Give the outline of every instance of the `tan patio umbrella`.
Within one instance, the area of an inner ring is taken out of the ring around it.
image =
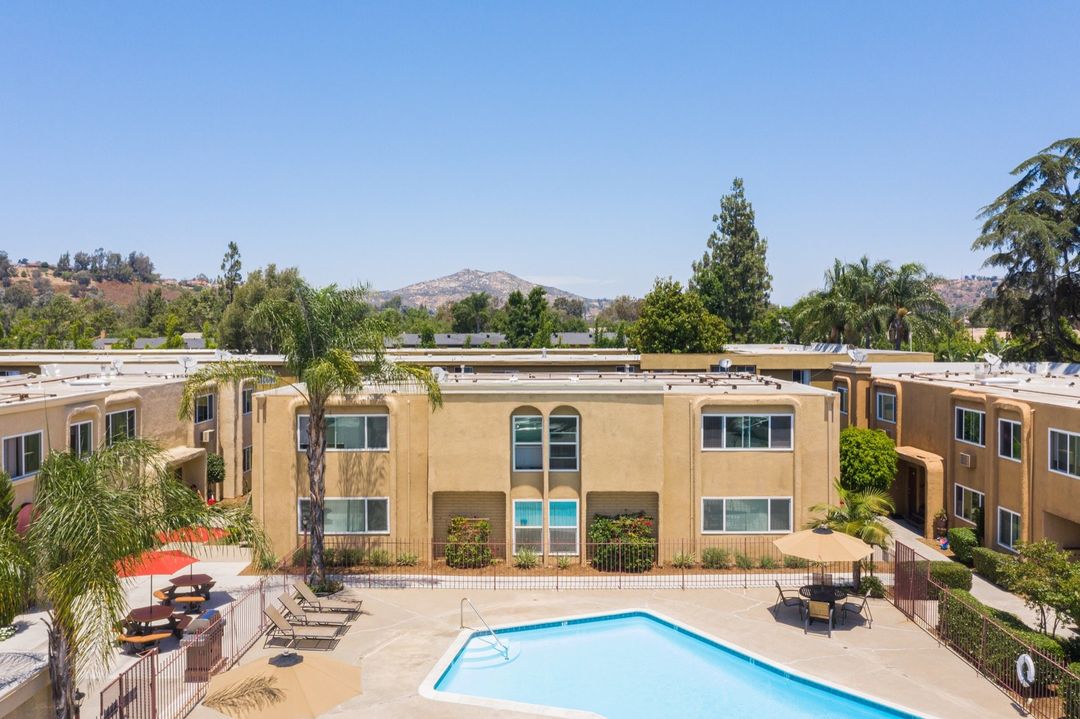
[[[213,677],[209,684],[203,705],[236,719],[313,719],[362,692],[360,668],[324,656],[284,652],[273,657],[260,659]]]
[[[784,554],[801,558],[817,563],[846,562],[856,562],[870,555],[873,550],[872,546],[855,537],[825,528],[814,528],[790,534],[774,541],[774,546]]]

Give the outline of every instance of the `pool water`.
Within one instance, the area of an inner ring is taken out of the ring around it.
[[[920,716],[866,699],[772,666],[643,611],[499,630],[497,635],[510,649],[510,661],[505,661],[489,635],[474,633],[434,685],[435,691],[593,712],[610,719],[656,719],[662,717],[698,718],[724,716],[740,719],[906,719]]]

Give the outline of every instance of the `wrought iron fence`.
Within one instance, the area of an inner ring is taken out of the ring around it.
[[[895,551],[894,582],[890,596],[899,610],[995,684],[1018,705],[1025,707],[1029,714],[1039,719],[1080,719],[1080,676],[1069,669],[1062,657],[1052,655],[998,621],[930,577],[928,561],[918,555],[911,547],[896,542]],[[1035,670],[1034,679],[1028,687],[1020,679],[1017,667],[1018,658],[1025,654],[1030,657]]]

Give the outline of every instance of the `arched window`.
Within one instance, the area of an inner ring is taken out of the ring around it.
[[[541,471],[543,467],[543,418],[539,411],[533,408],[520,408],[514,412],[511,418],[512,460],[512,471]]]

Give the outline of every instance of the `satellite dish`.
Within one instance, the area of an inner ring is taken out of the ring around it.
[[[441,367],[437,366],[432,368],[431,372],[433,377],[437,382],[441,383],[447,378],[448,374],[446,370]]]
[[[52,378],[60,376],[60,366],[57,364],[48,364],[42,366],[42,374],[46,377]]]
[[[732,366],[732,362],[728,357],[720,361],[720,366],[722,370],[726,371]]]
[[[1002,359],[997,355],[993,353],[988,352],[983,354],[983,358],[990,366],[995,366],[1001,363]]]
[[[187,374],[190,369],[194,368],[198,363],[196,359],[190,356],[181,356],[177,361],[183,370],[184,374]]]
[[[847,351],[847,353],[852,360],[857,363],[860,363],[865,361],[867,357],[867,353],[864,349],[852,348]]]
[[[120,374],[121,371],[124,365],[124,361],[121,359],[115,359],[111,361],[112,367],[116,374]]]

